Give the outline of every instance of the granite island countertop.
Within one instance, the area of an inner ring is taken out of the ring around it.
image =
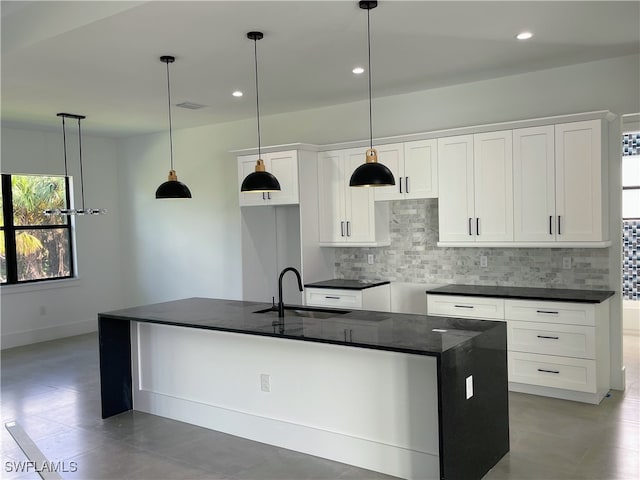
[[[426,294],[437,295],[453,295],[483,297],[492,297],[513,299],[584,303],[600,303],[613,296],[615,292],[606,290],[557,289],[553,288],[541,288],[498,286],[464,285],[452,284],[426,290]]]
[[[504,328],[504,323],[491,321],[356,310],[345,313],[336,312],[328,318],[310,318],[298,315],[293,310],[286,311],[284,321],[280,322],[276,312],[254,313],[257,311],[270,308],[270,304],[262,303],[196,297],[100,313],[98,319],[107,319],[143,322],[283,338],[301,341],[309,341],[424,355],[437,356],[495,328]],[[347,341],[335,332],[351,328],[374,329],[376,334],[359,341]]]

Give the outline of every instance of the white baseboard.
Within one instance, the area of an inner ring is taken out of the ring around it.
[[[63,338],[97,331],[97,320],[93,320],[76,322],[20,332],[12,333],[3,333],[1,337],[1,349],[5,349]]]
[[[598,405],[606,395],[609,392],[603,390],[596,393],[579,392],[556,388],[539,386],[513,382],[509,382],[508,385],[509,391],[543,396]]]

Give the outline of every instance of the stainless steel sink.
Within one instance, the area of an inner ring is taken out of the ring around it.
[[[334,317],[337,315],[342,315],[350,312],[346,310],[341,310],[318,308],[284,306],[285,316],[301,317],[323,319]],[[253,312],[254,313],[278,315],[277,307],[271,307],[269,308]]]

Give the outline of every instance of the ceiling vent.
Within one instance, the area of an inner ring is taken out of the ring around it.
[[[205,107],[205,105],[195,103],[191,102],[185,102],[178,104],[175,106],[182,108],[193,110],[197,110]]]

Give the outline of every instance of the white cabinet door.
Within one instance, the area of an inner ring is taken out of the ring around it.
[[[598,119],[587,121],[555,125],[556,209],[557,218],[556,225],[557,231],[556,240],[560,242],[567,241],[594,241],[603,240],[606,236],[603,231],[602,210],[603,197],[602,192],[601,123]]]
[[[345,196],[344,167],[344,153],[340,151],[334,151],[320,153],[317,161],[318,169],[319,243],[334,243],[346,241]]]
[[[265,153],[263,156],[266,171],[274,175],[280,184],[281,188],[280,192],[271,192],[267,193],[257,192],[239,192],[239,202],[240,206],[273,205],[295,204],[299,203],[298,175],[298,161],[297,151],[294,150],[290,151]],[[258,158],[257,154],[238,157],[238,189],[239,191],[243,180],[246,176],[255,171],[256,162]]]
[[[512,130],[478,134],[474,134],[474,194],[475,216],[474,222],[476,241],[493,242],[500,242],[513,241],[513,235],[512,144]]]
[[[444,242],[474,242],[474,227],[472,223],[475,216],[474,212],[473,151],[473,135],[468,135],[438,138],[438,179],[439,201],[438,209],[439,217],[439,241]]]
[[[281,188],[280,192],[271,192],[269,196],[271,205],[295,204],[299,203],[298,172],[298,160],[297,151],[293,150],[292,151],[274,152],[266,154],[267,171],[274,175],[279,181]]]
[[[514,222],[514,241],[548,242],[556,240],[555,178],[554,125],[513,130]]]
[[[359,187],[349,187],[349,179],[354,170],[364,162],[365,158],[363,148],[345,150],[344,158],[345,212],[347,242],[375,242],[376,238],[375,223],[374,199],[373,197],[375,188]]]
[[[405,174],[404,169],[404,151],[403,144],[389,144],[375,147],[378,152],[378,161],[388,167],[391,171],[394,177],[396,184],[392,186],[384,187],[377,187],[373,188],[374,192],[375,201],[398,200],[405,198],[404,179]],[[364,162],[364,149],[363,151],[362,160]]]
[[[404,194],[404,198],[410,199],[429,198],[434,198],[438,196],[438,173],[437,139],[409,142],[404,144],[404,183],[403,188]]]

